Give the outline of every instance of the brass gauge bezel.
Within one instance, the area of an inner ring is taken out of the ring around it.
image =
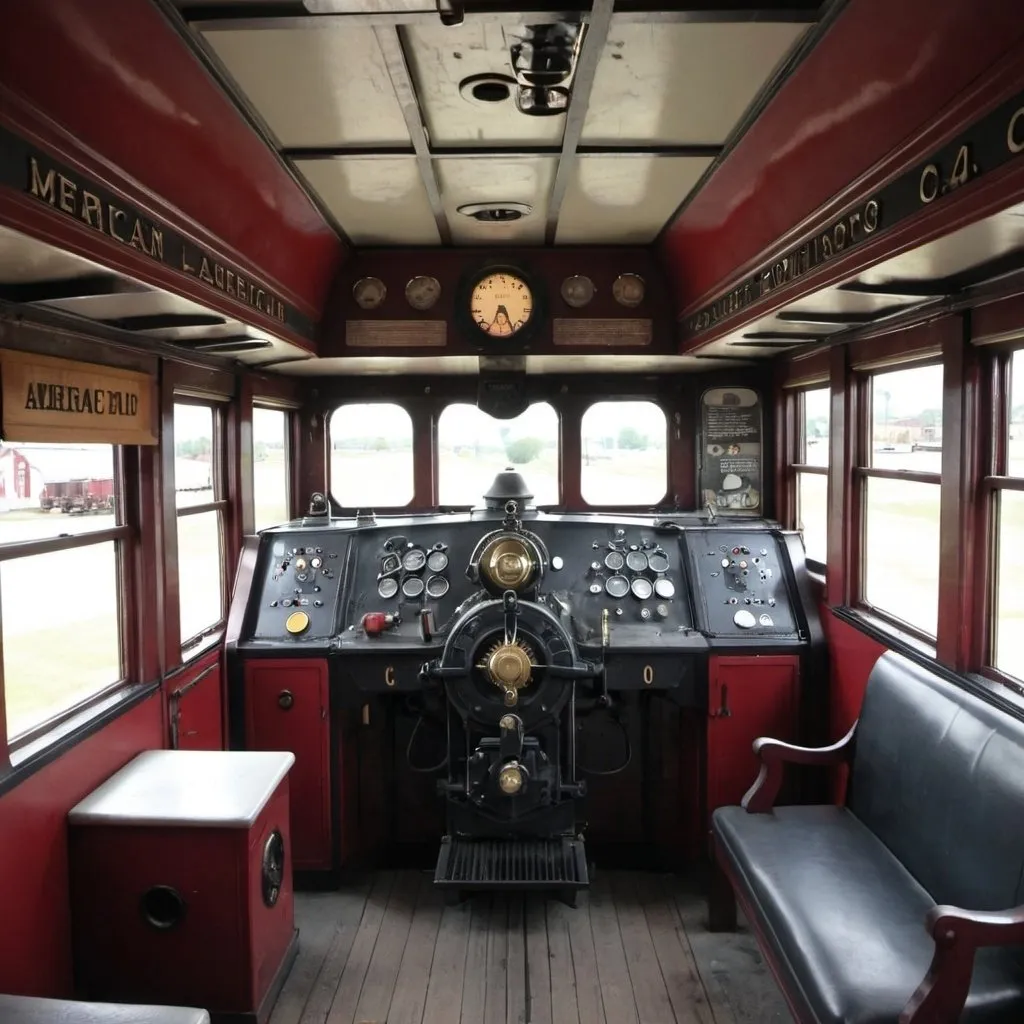
[[[404,294],[409,306],[418,311],[426,311],[434,307],[441,297],[442,287],[438,279],[430,275],[417,275],[406,284]],[[414,298],[414,294],[418,296],[420,287],[427,289],[422,296]]]
[[[572,275],[564,279],[560,287],[560,294],[564,302],[571,307],[578,309],[587,306],[593,299],[596,293],[596,288],[592,279],[585,275]],[[573,288],[583,288],[583,294],[572,295]]]
[[[646,286],[643,278],[636,274],[628,273],[618,276],[613,283],[612,292],[614,299],[621,305],[628,308],[635,308],[643,303],[646,293]]]
[[[383,303],[387,294],[387,287],[380,278],[369,276],[361,278],[354,283],[352,290],[353,299],[362,309],[369,310],[379,308]]]

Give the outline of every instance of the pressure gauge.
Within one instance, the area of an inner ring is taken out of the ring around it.
[[[437,573],[441,572],[447,567],[449,560],[447,555],[444,551],[434,550],[427,557],[427,564],[431,572]]]
[[[409,281],[405,289],[405,296],[410,306],[417,310],[424,311],[433,307],[439,299],[441,292],[441,284],[435,277],[420,275]]]
[[[612,288],[613,297],[621,305],[628,307],[637,307],[643,301],[645,293],[645,284],[642,278],[634,274],[622,274],[614,282]]]
[[[357,281],[353,287],[353,296],[358,305],[364,309],[374,309],[380,306],[387,294],[386,285],[377,277],[365,277]]]
[[[408,551],[403,558],[403,567],[408,572],[417,572],[421,570],[426,563],[426,555],[421,549],[415,548]]]
[[[565,279],[561,286],[560,292],[563,299],[570,307],[581,308],[587,305],[594,298],[595,288],[593,281],[588,277],[583,275],[575,275]]]
[[[397,594],[399,587],[398,581],[393,577],[386,577],[381,579],[378,585],[378,592],[380,596],[385,599],[389,599],[393,597]]]

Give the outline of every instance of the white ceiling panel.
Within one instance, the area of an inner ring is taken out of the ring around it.
[[[0,226],[0,284],[20,284],[91,276],[101,273],[103,269],[95,264],[8,228]]]
[[[283,147],[329,147],[410,144],[406,124],[372,27],[361,26],[334,28],[325,26],[312,29],[219,29],[206,32],[204,37]]]
[[[481,158],[436,160],[434,164],[439,180],[444,208],[451,226],[453,241],[458,244],[541,244],[544,240],[547,206],[557,162],[555,158],[533,158],[499,159]],[[532,207],[532,213],[510,222],[481,222],[456,212],[461,205],[484,202],[506,202],[525,203]]]
[[[437,229],[415,160],[411,157],[365,159],[345,158],[296,161],[296,167],[318,194],[355,245],[418,244],[437,245],[440,241]]]
[[[556,240],[557,244],[649,244],[695,184],[710,162],[710,158],[622,156],[609,157],[583,156],[578,159],[561,207]]]
[[[275,367],[275,372],[295,376],[313,376],[366,375],[389,376],[416,374],[476,374],[479,370],[479,356],[451,356],[429,357],[401,356],[356,356],[352,357],[334,357],[299,360]]]
[[[793,23],[732,22],[728,23],[637,24],[614,23],[599,63],[582,136],[583,144],[721,144],[781,60],[808,28],[804,25]]]
[[[808,312],[846,314],[879,314],[894,308],[914,305],[922,301],[920,297],[877,294],[851,291],[833,287],[804,297],[795,301],[786,307],[786,312]]]
[[[406,29],[410,65],[432,146],[453,146],[549,145],[560,143],[565,123],[564,115],[538,117],[519,113],[513,96],[496,102],[485,102],[460,95],[460,82],[471,76],[489,74],[512,76],[509,50],[514,40],[508,36],[506,27],[490,22],[477,22],[456,27],[434,26],[414,26]]]

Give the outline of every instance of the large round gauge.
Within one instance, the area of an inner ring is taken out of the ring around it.
[[[405,596],[409,598],[414,598],[420,596],[424,590],[424,583],[422,579],[418,577],[409,577],[402,583],[402,591]]]
[[[617,572],[622,569],[625,563],[625,559],[621,552],[612,550],[605,557],[604,564],[612,571]]]
[[[513,589],[517,591],[531,583],[535,577],[538,567],[530,548],[519,536],[501,535],[487,544],[480,559],[480,572],[493,587],[499,590]]]
[[[560,291],[563,299],[568,305],[574,308],[581,308],[585,306],[594,298],[595,288],[593,281],[588,277],[581,275],[575,275],[565,279],[562,283]]]
[[[642,577],[633,578],[630,589],[635,597],[641,600],[645,600],[651,597],[653,592],[653,587],[649,579]]]
[[[610,597],[616,598],[620,598],[626,595],[629,591],[629,582],[625,576],[617,575],[609,577],[606,583],[606,591]]]
[[[426,584],[426,591],[429,597],[437,599],[442,597],[448,592],[449,586],[449,582],[446,577],[438,575],[430,577]]]
[[[403,567],[408,572],[417,572],[421,570],[426,563],[426,555],[421,549],[415,548],[408,551],[403,558]]]
[[[436,573],[442,572],[447,567],[449,560],[447,555],[444,551],[438,550],[433,550],[427,557],[427,565],[431,572]]]
[[[670,563],[667,555],[658,550],[650,555],[648,561],[649,567],[653,572],[660,573],[666,572],[669,569]]]
[[[645,285],[642,278],[634,274],[622,274],[613,283],[612,290],[613,296],[619,304],[628,307],[637,307],[643,301],[645,293]]]
[[[435,277],[420,275],[409,281],[405,289],[405,296],[410,306],[417,310],[423,311],[432,308],[439,299],[441,292],[441,285]]]
[[[389,599],[393,597],[397,594],[399,587],[398,581],[393,577],[385,577],[378,582],[378,591],[380,598]]]
[[[510,270],[495,270],[478,280],[471,290],[469,298],[470,312],[473,322],[482,333],[493,338],[511,338],[519,334],[530,324],[534,316],[534,296],[530,286],[523,277]]]
[[[353,287],[353,296],[358,305],[364,309],[374,309],[381,305],[387,293],[386,285],[377,277],[365,277],[357,281]]]
[[[626,564],[629,569],[634,572],[643,572],[648,566],[648,559],[646,554],[642,551],[629,551],[626,557]]]

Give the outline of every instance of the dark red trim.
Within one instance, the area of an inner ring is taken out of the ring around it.
[[[1024,343],[1024,295],[1017,295],[976,308],[971,312],[972,342],[979,345],[1003,342],[1011,342]]]
[[[807,356],[780,361],[780,375],[779,382],[781,387],[810,387],[816,385],[828,386],[829,377],[829,360],[828,349],[824,347]]]

